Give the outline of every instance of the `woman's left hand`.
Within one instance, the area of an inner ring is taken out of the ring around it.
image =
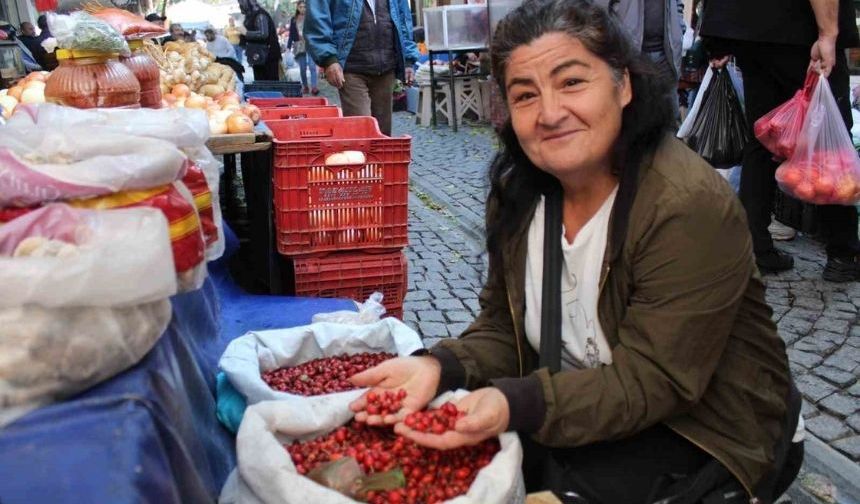
[[[468,445],[475,445],[486,439],[494,437],[506,431],[509,424],[509,407],[506,397],[497,389],[493,387],[489,387],[476,390],[454,403],[460,411],[465,411],[466,415],[458,420],[454,430],[446,432],[440,435],[416,431],[409,428],[401,421],[394,426],[395,432],[408,438],[420,445],[441,450],[446,450]]]

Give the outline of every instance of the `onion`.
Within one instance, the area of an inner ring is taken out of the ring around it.
[[[237,96],[229,95],[226,92],[219,100],[218,98],[218,103],[222,108],[226,108],[226,106],[231,104],[240,105],[240,101]]]
[[[187,99],[186,97],[185,106],[188,108],[202,109],[206,108],[206,102],[205,98],[195,93],[191,93]]]
[[[260,121],[261,115],[260,110],[256,105],[249,104],[242,107],[242,112],[250,118],[256,125]]]
[[[176,84],[171,91],[171,93],[179,98],[188,97],[190,93],[190,89],[187,85],[183,84]]]
[[[19,101],[23,92],[23,87],[19,85],[17,85],[10,88],[9,89],[7,95],[13,97],[17,101]]]
[[[23,92],[21,98],[22,103],[26,104],[45,103],[44,86],[28,86]]]
[[[226,122],[216,117],[209,117],[209,123],[210,133],[213,135],[225,134],[228,131]]]
[[[240,112],[231,114],[227,119],[226,123],[228,132],[232,134],[239,133],[250,133],[253,131],[254,125],[250,118]]]

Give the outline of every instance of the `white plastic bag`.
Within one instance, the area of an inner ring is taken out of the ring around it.
[[[321,407],[295,411],[288,403],[281,401],[267,401],[248,408],[237,436],[237,469],[233,471],[223,489],[219,500],[220,504],[246,504],[250,503],[279,504],[355,504],[354,500],[320,485],[297,473],[291,458],[284,446],[296,439],[310,439],[327,433],[348,422],[353,417],[350,411]],[[456,504],[503,504],[524,502],[525,496],[521,469],[522,461],[522,447],[516,433],[504,433],[499,437],[501,448],[489,465],[481,469],[467,493],[445,502]],[[437,407],[446,401],[465,395],[465,391],[444,394],[431,403],[431,407]]]
[[[108,132],[102,128],[78,127],[66,129],[45,125],[17,128],[7,125],[0,128],[0,206],[30,206],[52,201],[98,196],[125,190],[147,189],[171,183],[181,177],[186,156],[170,143],[158,139]]]
[[[82,391],[134,365],[142,359],[155,344],[168,325],[172,314],[170,302],[166,299],[129,307],[76,307],[47,309],[32,305],[0,309],[0,428],[33,409]]]
[[[357,325],[374,323],[381,319],[387,309],[382,305],[383,295],[381,292],[374,292],[365,303],[356,303],[358,311],[351,311],[347,310],[325,313],[318,313],[312,317],[312,323],[323,322],[331,322],[341,324],[353,324]]]
[[[274,390],[260,377],[263,372],[296,365],[318,358],[366,352],[387,352],[407,356],[424,347],[416,332],[395,318],[386,318],[372,324],[362,325],[351,325],[331,323],[319,323],[287,329],[251,332],[234,340],[230,343],[219,361],[219,367],[226,375],[235,389],[245,398],[248,405],[269,400],[282,401],[298,412],[306,412],[331,409],[342,412],[349,412],[348,404],[363,392],[358,390],[308,397]]]
[[[0,225],[0,427],[34,408],[81,391],[137,363],[154,345],[170,321],[171,307],[167,299],[177,288],[167,222],[161,211],[146,208],[103,211],[81,210],[58,204],[51,204]]]
[[[219,188],[222,165],[211,153],[206,145],[210,132],[207,116],[202,110],[190,109],[79,109],[46,103],[35,105],[24,105],[17,107],[9,122],[10,127],[19,128],[37,126],[71,130],[81,127],[99,129],[108,133],[120,133],[157,139],[172,143],[205,173],[211,194],[214,219],[218,232],[218,240],[207,248],[206,256],[209,261],[219,258],[224,252],[223,224],[219,199]]]
[[[713,70],[709,65],[708,67],[698,89],[693,105],[690,108],[676,135],[679,138],[684,139],[688,137],[691,132],[703,100],[706,94],[705,92],[707,89],[713,76]]]
[[[164,299],[176,293],[177,287],[167,221],[159,210],[144,208],[98,211],[74,209],[62,204],[51,204],[0,225],[0,308],[34,304],[43,307],[107,307],[130,306]],[[76,254],[66,257],[11,257],[21,242],[33,236],[73,244]]]

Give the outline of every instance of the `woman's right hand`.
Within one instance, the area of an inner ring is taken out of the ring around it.
[[[390,414],[383,417],[379,415],[369,415],[364,410],[367,404],[366,393],[351,403],[350,408],[356,413],[355,419],[360,422],[365,422],[371,425],[394,424],[403,419],[407,414],[423,409],[435,396],[441,376],[441,365],[435,357],[429,356],[401,357],[388,360],[351,378],[354,385],[361,387],[370,387],[372,392],[381,393],[388,391],[394,392],[403,388],[407,394],[403,400],[401,410],[395,415]]]

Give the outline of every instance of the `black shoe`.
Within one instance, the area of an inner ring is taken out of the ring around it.
[[[822,276],[825,281],[840,283],[860,280],[860,264],[855,257],[842,258],[838,257],[829,257]]]
[[[789,270],[794,267],[794,258],[781,252],[774,248],[755,255],[756,264],[762,273],[776,273]]]

